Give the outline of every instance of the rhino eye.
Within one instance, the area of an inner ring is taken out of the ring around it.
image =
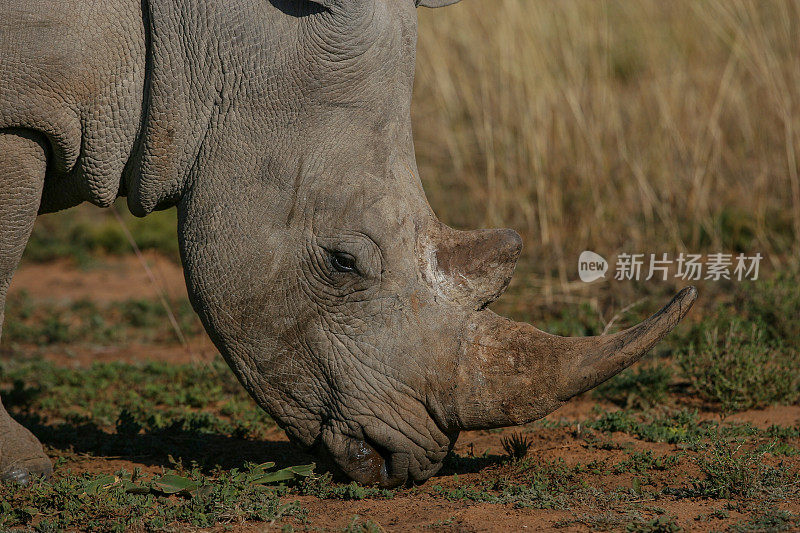
[[[352,255],[343,252],[333,251],[329,251],[329,260],[332,268],[336,271],[342,273],[346,273],[357,272],[356,261]]]

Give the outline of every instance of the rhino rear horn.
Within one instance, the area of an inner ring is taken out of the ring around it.
[[[522,239],[516,231],[509,229],[490,229],[467,231],[459,231],[442,225],[422,244],[423,272],[430,284],[443,294],[450,301],[458,305],[476,310],[482,309],[495,300],[505,291],[511,279],[522,248]]]

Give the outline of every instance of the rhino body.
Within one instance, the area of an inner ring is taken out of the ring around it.
[[[427,478],[437,471],[461,430],[521,424],[540,417],[632,364],[684,317],[695,297],[694,289],[684,290],[663,310],[635,328],[610,336],[574,339],[550,336],[529,325],[508,321],[485,308],[506,289],[521,249],[521,238],[512,230],[456,231],[438,222],[426,201],[416,167],[410,120],[418,5],[437,8],[450,0],[263,0],[251,3],[210,0],[93,0],[69,8],[52,1],[0,0],[0,314],[12,275],[20,259],[37,213],[56,211],[87,201],[105,207],[123,195],[136,216],[177,205],[179,242],[190,299],[209,334],[245,388],[301,446],[325,449],[348,476],[361,482],[386,486]],[[35,438],[0,407],[0,476],[26,483],[32,474],[50,474],[50,462]]]

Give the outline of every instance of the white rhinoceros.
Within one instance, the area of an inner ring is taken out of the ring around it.
[[[438,222],[426,200],[416,168],[410,117],[417,28],[416,6],[439,7],[455,0],[95,0],[66,4],[49,0],[0,0],[0,311],[36,216],[86,202],[106,207],[123,195],[136,216],[177,205],[180,247],[190,299],[213,341],[254,400],[271,414],[294,442],[327,450],[347,475],[360,482],[385,486],[426,479],[438,470],[461,430],[522,424],[542,416],[634,363],[686,314],[697,294],[687,288],[659,313],[629,331],[593,338],[561,338],[500,317],[485,308],[507,287],[521,248],[521,238],[512,230],[455,231]],[[38,441],[0,407],[0,471],[4,478],[26,482],[32,474],[50,474],[50,462]]]

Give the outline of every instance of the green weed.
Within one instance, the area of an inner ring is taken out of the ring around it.
[[[730,527],[730,531],[734,533],[752,533],[769,532],[796,531],[800,526],[800,516],[785,510],[774,508],[770,508],[748,520],[738,522]]]
[[[681,443],[693,443],[708,433],[708,424],[700,423],[696,411],[682,410],[667,414],[635,413],[631,411],[622,410],[603,414],[598,420],[585,422],[587,427],[605,432],[623,432],[634,435],[643,440],[654,442]]]
[[[675,466],[680,462],[681,454],[671,455],[656,456],[649,450],[641,452],[634,452],[629,455],[628,459],[622,461],[613,467],[613,472],[618,474],[627,472],[642,473],[652,470],[664,471]]]
[[[394,497],[395,493],[393,490],[370,487],[366,487],[354,482],[343,484],[333,483],[331,473],[326,473],[320,476],[309,477],[300,484],[298,488],[299,493],[305,495],[312,495],[322,499],[353,500],[376,499],[390,499]]]
[[[71,437],[80,440],[92,439],[105,446],[124,445],[126,437],[143,433],[148,435],[188,432],[195,434],[225,434],[240,438],[260,436],[265,428],[272,426],[272,421],[249,397],[225,363],[219,359],[205,365],[185,364],[179,365],[157,362],[130,364],[118,362],[94,364],[86,368],[68,368],[55,366],[44,361],[10,362],[0,365],[0,388],[6,408],[40,428],[40,436],[54,445],[69,445]],[[111,430],[120,436],[119,442],[105,437]],[[80,427],[96,428],[81,434]]]
[[[595,398],[607,400],[626,408],[647,408],[668,403],[669,389],[675,371],[664,363],[647,366],[641,366],[627,370],[597,387],[592,393]]]
[[[519,433],[515,433],[510,436],[502,438],[501,443],[503,449],[508,457],[513,460],[518,460],[524,458],[532,445],[533,444],[529,436]]]
[[[515,464],[515,473],[513,478],[506,476],[487,480],[478,484],[466,484],[453,488],[445,488],[439,485],[434,486],[432,494],[450,501],[467,501],[503,504],[510,504],[518,508],[559,509],[567,505],[570,495],[583,490],[585,487],[578,481],[578,477],[585,465],[568,466],[561,460],[557,461],[535,462],[524,459]]]
[[[696,457],[695,462],[706,477],[693,483],[692,494],[703,497],[727,499],[738,497],[750,497],[760,493],[779,491],[790,485],[792,478],[798,476],[788,471],[783,465],[771,466],[764,462],[765,449],[750,449],[742,440],[725,440],[717,436],[712,438],[710,444],[701,445],[699,449],[702,453]]]
[[[717,404],[727,413],[778,403],[790,403],[800,398],[800,367],[795,362],[796,353],[778,344],[770,344],[765,340],[762,327],[754,323],[749,324],[734,318],[727,329],[715,328],[707,332],[703,341],[678,354],[678,361],[685,374],[690,380],[695,391],[705,400]]]
[[[660,516],[652,519],[640,519],[629,522],[626,526],[626,531],[632,533],[676,533],[683,530],[678,524],[675,517],[667,516]]]
[[[639,533],[670,533],[681,531],[674,518],[669,516],[661,516],[651,519],[643,517],[637,512],[631,512],[624,514],[619,514],[611,512],[596,514],[587,514],[579,515],[575,518],[554,523],[554,527],[568,527],[580,524],[593,531],[625,531]]]
[[[800,423],[793,426],[784,426],[772,425],[766,430],[766,434],[771,438],[778,439],[800,438]]]
[[[351,521],[343,531],[346,533],[382,533],[383,529],[376,523],[369,519],[364,520],[358,515],[354,515]]]
[[[130,300],[99,305],[87,300],[64,303],[50,303],[42,305],[34,305],[29,295],[23,291],[9,297],[6,306],[6,316],[1,343],[4,347],[19,344],[43,346],[61,345],[70,343],[119,344],[134,340],[138,343],[177,343],[178,339],[167,317],[167,312],[159,301],[142,299]],[[202,326],[188,300],[184,299],[173,305],[173,311],[183,332],[190,337],[202,333]]]
[[[169,471],[162,475],[145,478],[138,472],[119,471],[114,475],[67,475],[50,482],[40,482],[27,487],[0,483],[0,528],[31,527],[39,531],[56,531],[66,529],[79,529],[85,531],[122,531],[130,529],[161,530],[177,526],[206,527],[246,520],[261,522],[271,521],[300,513],[300,508],[295,503],[283,504],[278,497],[286,492],[280,486],[272,489],[268,485],[310,476],[313,465],[287,468],[276,472],[269,472],[273,464],[249,465],[244,471],[233,469],[229,471],[218,470],[206,476],[196,469],[187,472]]]

